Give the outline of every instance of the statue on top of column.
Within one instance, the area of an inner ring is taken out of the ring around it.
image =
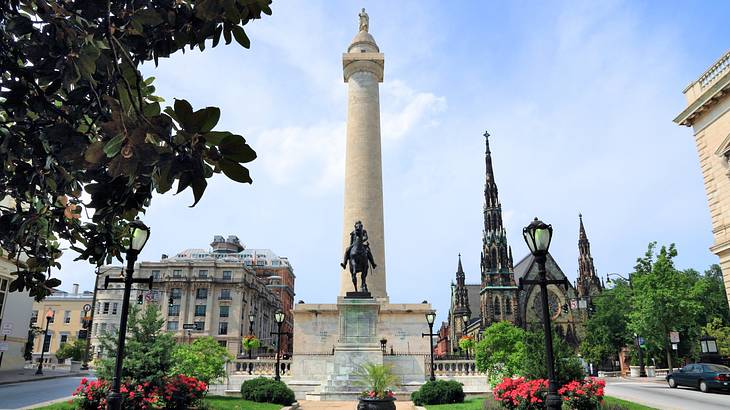
[[[368,32],[369,26],[369,17],[364,8],[363,7],[361,11],[359,14],[359,30],[362,31]]]

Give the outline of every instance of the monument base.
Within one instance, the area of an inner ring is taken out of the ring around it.
[[[357,292],[346,292],[345,299],[372,299],[372,295],[368,292],[359,292],[355,291]]]
[[[309,392],[297,391],[297,398],[311,400],[355,400],[367,386],[360,385],[357,373],[363,364],[368,363],[389,365],[400,380],[401,387],[397,389],[403,399],[425,382],[428,357],[430,353],[428,339],[420,335],[428,330],[425,314],[432,310],[430,304],[389,304],[373,298],[351,298],[347,296],[338,298],[338,304],[296,304],[294,310],[294,333],[292,365],[292,383],[303,386],[311,386]],[[385,350],[381,345],[382,338],[386,340]]]

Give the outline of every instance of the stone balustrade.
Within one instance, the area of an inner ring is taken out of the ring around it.
[[[482,376],[485,374],[476,370],[475,360],[458,359],[450,360],[440,360],[436,359],[434,362],[434,375],[438,377],[441,376],[447,377],[462,376]],[[429,373],[430,358],[426,358],[425,365],[427,376]]]
[[[274,376],[276,372],[276,360],[271,358],[262,358],[246,359],[238,358],[228,364],[228,374],[246,374],[260,376]],[[279,362],[280,375],[284,376],[289,374],[291,370],[291,359],[281,360]]]
[[[709,87],[716,80],[726,71],[730,69],[730,51],[729,51],[707,70],[698,80],[698,81],[703,89]]]

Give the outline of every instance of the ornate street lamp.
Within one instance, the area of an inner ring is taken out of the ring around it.
[[[41,342],[41,355],[37,370],[35,373],[37,375],[44,375],[42,370],[44,357],[45,347],[45,340],[48,334],[48,330],[50,322],[54,317],[54,311],[50,309],[46,313],[45,318],[46,316],[46,325],[43,338]],[[50,348],[50,341],[49,346]]]
[[[276,369],[275,380],[280,381],[280,362],[281,336],[285,334],[290,336],[290,332],[282,332],[281,330],[285,317],[285,313],[281,310],[277,310],[274,315],[275,321],[277,324],[277,332],[271,332],[272,335],[277,334],[277,341],[276,364]]]
[[[539,280],[524,280],[520,277],[519,289],[522,290],[524,284],[535,284],[540,285],[542,310],[546,347],[546,355],[549,383],[546,401],[547,409],[552,410],[561,410],[562,402],[558,393],[558,387],[557,380],[555,375],[551,321],[548,304],[547,287],[548,284],[563,284],[567,290],[568,284],[567,280],[547,280],[546,260],[552,237],[552,226],[541,221],[536,218],[528,226],[523,229],[523,237],[536,261],[538,265]]]
[[[153,279],[152,275],[147,279],[133,279],[134,264],[139,254],[145,246],[150,234],[150,229],[141,220],[136,220],[129,223],[129,229],[126,273],[124,278],[110,278],[108,275],[105,279],[105,289],[110,282],[120,282],[124,283],[124,291],[123,295],[116,356],[115,371],[111,390],[108,396],[108,409],[113,410],[121,410],[122,404],[122,397],[120,393],[121,381],[126,337],[126,333],[130,296],[133,283],[148,283],[151,290]]]
[[[436,313],[432,311],[425,314],[426,318],[429,328],[429,334],[423,333],[421,337],[429,336],[430,340],[430,356],[431,360],[430,365],[430,381],[435,381],[434,368],[434,353],[433,338],[436,334],[433,333],[433,327],[436,317]]]
[[[255,317],[253,313],[250,313],[248,317],[249,319],[249,335],[253,335],[253,331],[254,321]],[[252,350],[250,347],[248,350],[248,358],[251,359],[252,359]]]
[[[635,344],[638,350],[638,358],[640,369],[640,374],[639,372],[640,377],[647,377],[647,375],[645,370],[644,359],[643,360],[642,338],[636,333],[634,333],[634,338]]]

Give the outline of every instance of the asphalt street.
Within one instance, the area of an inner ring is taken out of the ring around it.
[[[82,377],[66,377],[3,385],[0,385],[0,409],[18,409],[36,404],[71,396],[76,387],[78,386]]]
[[[684,387],[673,389],[669,388],[666,383],[648,382],[608,382],[605,391],[606,395],[623,399],[646,405],[657,409],[668,410],[725,410],[730,409],[730,394],[722,392],[703,393],[698,390]]]

